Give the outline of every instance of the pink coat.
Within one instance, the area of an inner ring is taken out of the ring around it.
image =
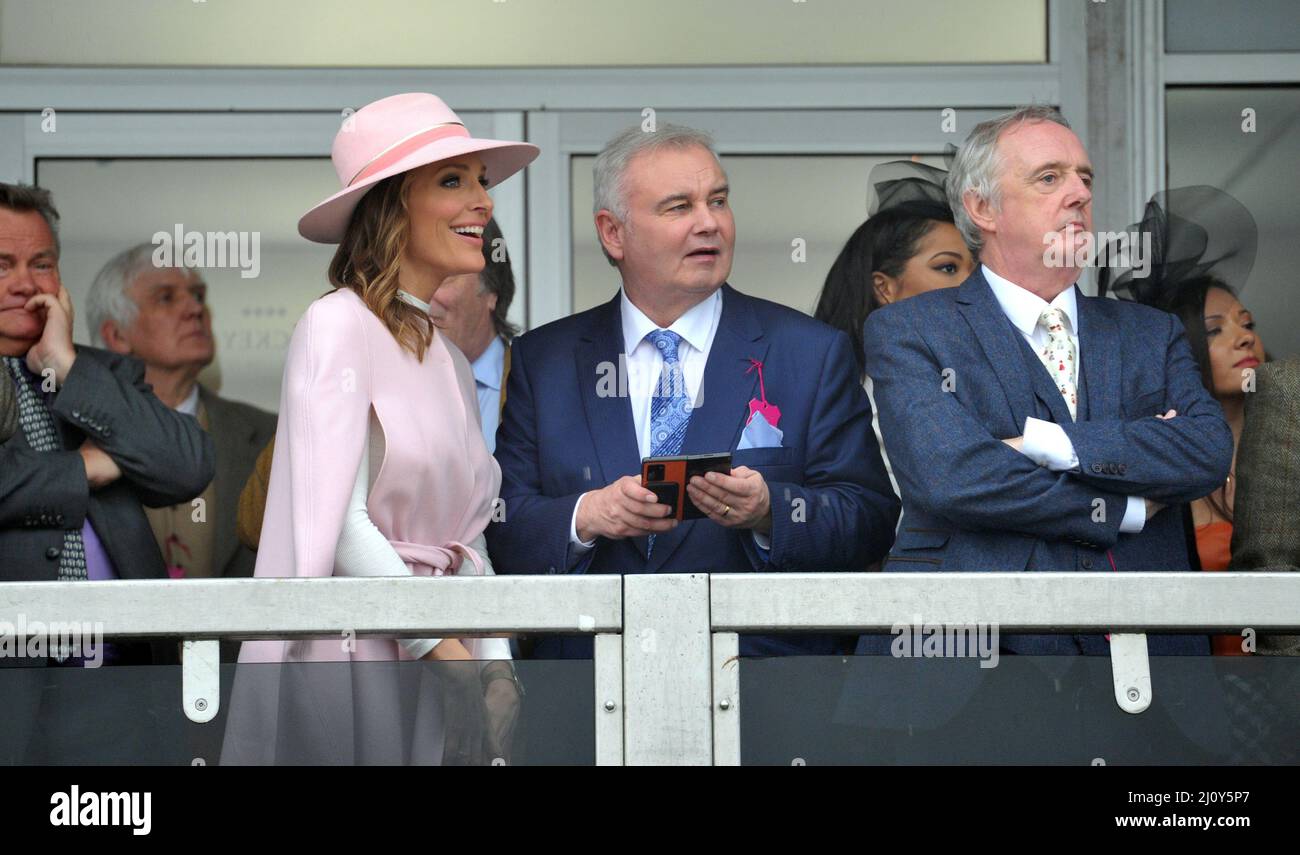
[[[354,291],[342,288],[314,302],[295,328],[285,368],[275,451],[255,575],[261,577],[326,577],[334,574],[334,556],[365,443],[370,408],[374,409],[385,439],[385,456],[368,495],[368,515],[416,575],[483,574],[483,559],[468,545],[484,531],[500,488],[500,469],[482,439],[471,369],[464,356],[436,332],[422,362],[403,347]],[[245,641],[240,662],[344,661],[349,658],[338,636],[318,641]],[[352,661],[408,658],[391,639],[356,639]]]
[[[334,573],[334,556],[360,462],[372,406],[386,438],[385,456],[368,494],[367,513],[415,574],[484,573],[482,558],[467,545],[484,532],[500,485],[500,470],[482,439],[471,371],[466,359],[437,332],[422,362],[403,349],[355,293],[343,288],[314,302],[294,330],[285,371],[276,445],[256,571],[258,577],[326,577]],[[445,732],[443,691],[437,669],[392,661],[409,658],[394,640],[357,638],[350,653],[336,636],[318,640],[244,642],[233,686],[221,760],[222,764],[412,764],[441,762]],[[502,639],[469,640],[470,654],[483,659],[482,644]]]

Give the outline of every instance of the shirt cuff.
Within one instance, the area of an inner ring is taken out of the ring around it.
[[[1023,434],[1022,453],[1041,466],[1045,466],[1053,471],[1068,471],[1078,468],[1079,460],[1071,441],[1059,424],[1029,417],[1025,421]]]
[[[764,553],[765,558],[771,550],[771,539],[769,535],[765,535],[757,531],[752,531],[754,542],[757,548]]]
[[[1139,533],[1143,530],[1146,519],[1146,500],[1139,496],[1128,496],[1126,509],[1119,528],[1119,533]]]
[[[575,505],[571,520],[570,535],[570,544],[572,549],[577,555],[581,555],[594,548],[596,542],[595,539],[589,542],[580,540],[576,530],[576,521],[580,505],[586,494],[582,494],[579,498]]]
[[[436,638],[429,638],[427,639],[400,639],[398,642],[409,656],[413,659],[421,659],[436,647],[444,639]]]

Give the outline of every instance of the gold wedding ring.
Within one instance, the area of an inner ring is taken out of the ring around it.
[[[731,509],[729,505],[725,505],[721,513],[722,517],[728,515]]]

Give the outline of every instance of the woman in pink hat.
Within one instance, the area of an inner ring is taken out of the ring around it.
[[[539,152],[530,144],[472,138],[453,111],[434,95],[396,95],[368,105],[348,118],[334,140],[332,159],[343,188],[301,217],[298,231],[312,241],[339,244],[327,274],[334,290],[313,303],[295,328],[285,369],[274,458],[256,568],[257,577],[492,575],[483,536],[500,484],[500,472],[481,435],[473,376],[467,359],[431,323],[429,299],[445,278],[483,269],[482,234],[494,208],[486,189],[525,167]],[[333,666],[243,668],[235,689],[222,762],[371,763],[488,762],[508,750],[502,743],[517,710],[516,688],[509,662],[451,664],[450,660],[509,660],[507,640],[346,638],[244,642],[240,663],[345,663]],[[449,661],[437,669],[395,668],[381,662],[416,659]]]

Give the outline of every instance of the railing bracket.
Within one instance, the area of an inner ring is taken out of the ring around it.
[[[204,640],[184,640],[182,648],[183,709],[187,718],[197,723],[205,723],[212,720],[220,709],[220,644],[217,639]]]
[[[1110,640],[1112,671],[1116,701],[1121,709],[1132,714],[1142,713],[1151,705],[1152,691],[1146,634],[1111,633]]]

